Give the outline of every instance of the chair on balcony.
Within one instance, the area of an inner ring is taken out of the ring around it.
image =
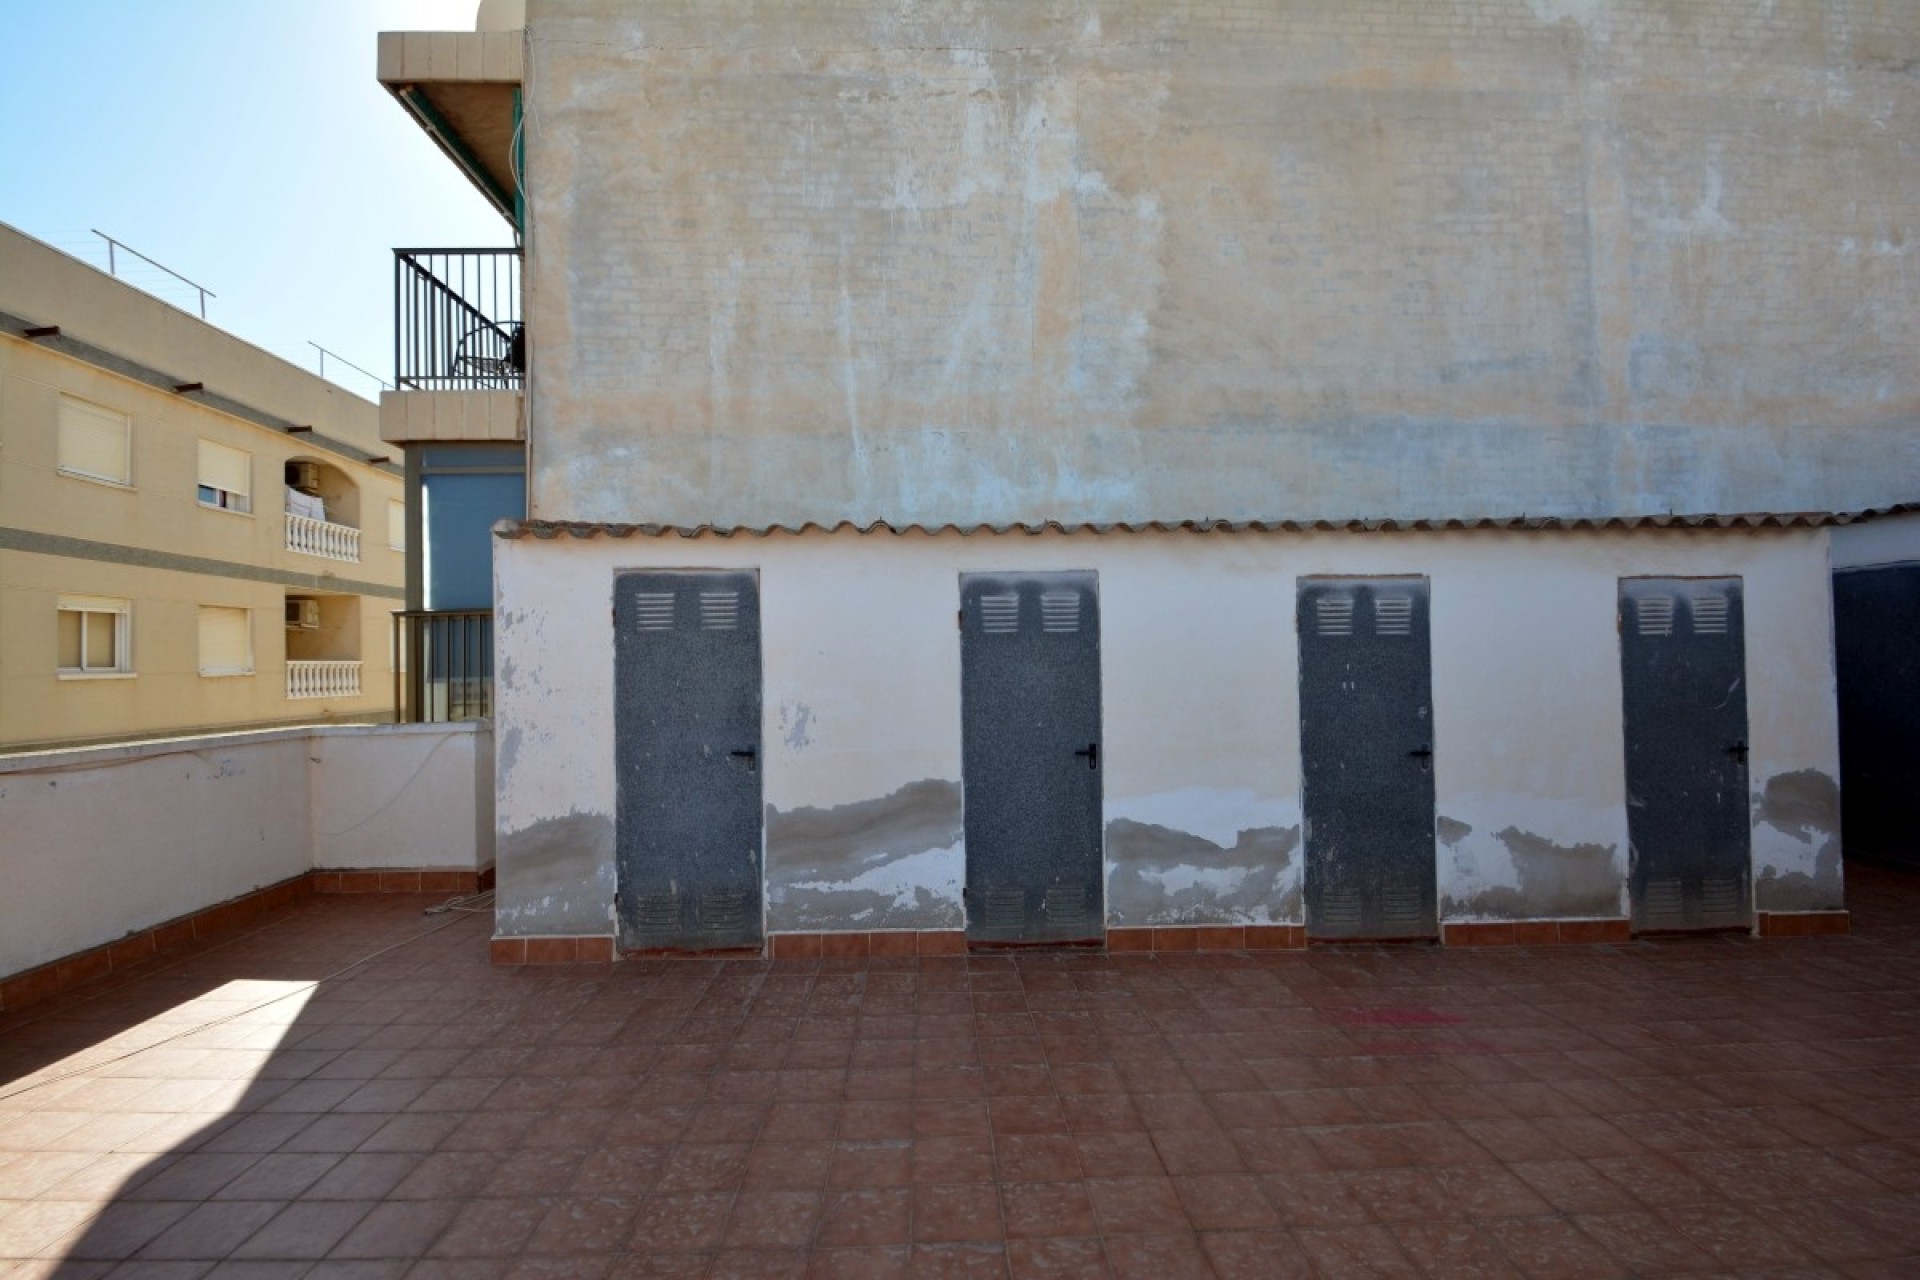
[[[474,326],[462,335],[456,347],[450,372],[455,378],[508,387],[517,385],[525,366],[525,342],[523,325],[518,322],[502,325],[487,320]]]

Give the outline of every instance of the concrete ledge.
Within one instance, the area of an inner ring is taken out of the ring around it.
[[[1632,935],[1630,921],[1623,917],[1573,920],[1542,920],[1499,922],[1449,922],[1442,925],[1443,945],[1468,947],[1618,944],[1630,942]]]
[[[1845,935],[1850,933],[1850,912],[1843,910],[1808,912],[1758,912],[1757,929],[1759,936],[1766,938],[1780,938]]]
[[[115,941],[62,958],[0,980],[0,1012],[12,1013],[197,942],[248,924],[311,897],[315,891],[312,872],[303,874],[130,934]]]
[[[1236,926],[1128,927],[1109,929],[1106,938],[1106,949],[1112,953],[1147,953],[1300,950],[1307,946],[1305,927],[1300,925],[1250,925]]]

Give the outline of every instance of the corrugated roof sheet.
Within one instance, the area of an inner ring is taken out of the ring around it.
[[[1850,512],[1766,512],[1588,517],[1530,516],[1406,519],[1288,520],[1204,520],[1124,522],[1023,522],[925,525],[920,523],[898,525],[882,520],[863,525],[853,522],[750,525],[696,525],[534,520],[498,521],[494,534],[504,539],[570,537],[574,538],[749,537],[854,532],[860,534],[1004,534],[1184,532],[1375,532],[1504,530],[1509,531],[1577,531],[1655,529],[1792,529],[1850,524],[1885,516],[1920,511],[1920,501]]]

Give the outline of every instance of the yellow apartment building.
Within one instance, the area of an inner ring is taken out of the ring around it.
[[[406,527],[403,475],[380,440],[378,407],[6,225],[0,223],[0,750],[272,724],[393,718],[391,615],[404,601]]]

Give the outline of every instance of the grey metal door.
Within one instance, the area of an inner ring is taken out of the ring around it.
[[[1301,579],[1298,589],[1306,911],[1309,936],[1328,939],[1425,938],[1438,934],[1428,584],[1424,578],[1364,579]]]
[[[968,937],[975,941],[1014,943],[1090,940],[1103,937],[1099,640],[1097,582],[1090,571],[1033,574],[968,574],[961,577],[963,767]]]
[[[1751,922],[1750,845],[1742,588],[1739,578],[1683,579],[1635,578],[1620,582],[1620,620],[1633,927],[1645,931],[1747,927]]]
[[[631,572],[615,579],[617,817],[617,908],[623,948],[719,949],[758,946],[762,935],[762,790],[759,769],[761,674],[757,580],[751,572]]]

